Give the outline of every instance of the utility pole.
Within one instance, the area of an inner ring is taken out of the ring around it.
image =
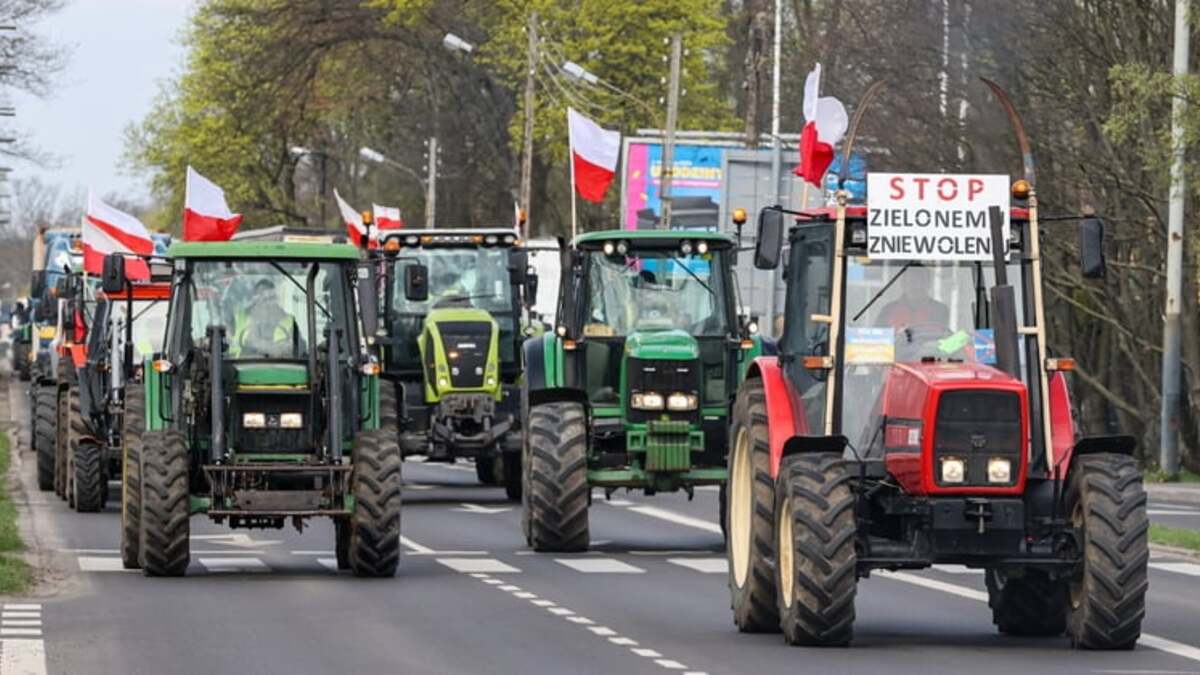
[[[535,77],[538,64],[538,38],[537,33],[538,13],[535,11],[530,13],[526,30],[528,42],[527,47],[527,74],[524,95],[524,122],[521,178],[519,202],[525,216],[522,235],[523,239],[528,237],[531,219],[530,203],[531,199],[533,140],[535,98]]]
[[[774,7],[772,98],[771,136],[772,140],[771,173],[771,189],[774,196],[774,204],[778,205],[782,204],[782,191],[780,186],[782,167],[782,147],[780,135],[780,107],[781,17],[781,0],[775,0]],[[778,269],[773,269],[770,273],[770,286],[768,290],[766,323],[768,334],[772,334],[776,310],[776,296],[778,285]],[[807,204],[801,204],[801,209],[807,208]]]
[[[1161,433],[1161,469],[1171,478],[1177,477],[1180,469],[1179,438],[1181,394],[1181,306],[1185,179],[1185,145],[1183,124],[1187,103],[1182,95],[1175,95],[1172,105],[1172,162],[1170,170],[1170,187],[1167,252],[1167,288],[1163,342]],[[1173,71],[1176,86],[1181,86],[1189,71],[1189,0],[1175,0]]]
[[[426,187],[426,202],[425,206],[426,228],[432,230],[435,226],[436,204],[436,187],[438,167],[438,145],[437,136],[428,138],[428,161]]]
[[[670,231],[672,210],[671,184],[673,172],[674,146],[678,112],[678,102],[680,91],[682,48],[682,35],[676,32],[671,39],[670,70],[667,101],[666,135],[663,152],[660,187],[660,198],[662,205],[661,227]]]

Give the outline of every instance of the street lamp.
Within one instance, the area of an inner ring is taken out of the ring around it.
[[[566,61],[559,67],[565,76],[572,81],[603,88],[639,106],[650,115],[655,124],[661,126],[660,113],[639,98],[594,74],[576,62]]]
[[[452,33],[446,33],[442,41],[443,47],[452,52],[458,51],[470,55],[476,46],[469,42]]]
[[[289,147],[289,152],[294,156],[301,158],[307,156],[315,156],[320,158],[320,196],[319,200],[320,210],[320,228],[326,227],[326,219],[327,201],[326,197],[327,185],[327,166],[328,154],[321,151],[312,150],[304,146],[298,145],[294,145]]]
[[[430,229],[434,227],[436,203],[436,138],[430,138],[430,174],[428,179],[422,178],[418,172],[407,166],[389,158],[377,150],[364,146],[359,149],[359,156],[368,161],[390,167],[410,176],[418,182],[426,192],[426,227]]]

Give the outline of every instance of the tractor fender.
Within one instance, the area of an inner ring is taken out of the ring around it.
[[[562,402],[577,402],[583,405],[586,410],[590,411],[590,402],[584,390],[564,386],[563,359],[561,344],[557,336],[551,333],[528,338],[523,344],[523,352],[525,369],[524,374],[522,410],[522,418],[526,418],[530,407],[547,403]]]
[[[760,356],[751,363],[746,373],[746,381],[756,377],[762,380],[768,423],[769,456],[770,476],[776,479],[787,441],[797,434],[791,388],[787,384],[777,356]]]
[[[1062,469],[1070,466],[1072,451],[1075,444],[1075,427],[1069,390],[1064,374],[1059,370],[1050,375],[1048,382],[1051,432],[1052,446],[1055,466],[1052,476],[1062,475]]]

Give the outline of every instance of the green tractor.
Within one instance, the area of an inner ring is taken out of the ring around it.
[[[404,456],[423,455],[431,461],[454,462],[458,457],[473,458],[480,483],[504,486],[510,499],[521,498],[520,458],[522,430],[519,414],[520,342],[522,338],[523,299],[536,295],[536,276],[528,273],[525,253],[513,229],[403,231],[385,236],[382,246],[384,264],[383,318],[386,337],[381,337],[385,377],[402,386],[407,424],[399,439]]]
[[[319,244],[309,236],[293,241],[283,232],[274,239],[176,243],[168,250],[175,267],[163,352],[145,364],[144,411],[126,411],[127,420],[144,419],[143,429],[126,435],[121,544],[150,576],[181,576],[189,565],[189,516],[199,513],[234,528],[281,528],[289,520],[299,530],[312,516],[333,518],[337,564],[359,576],[381,577],[394,575],[400,556],[401,458],[397,444],[398,408],[392,387],[380,385],[378,362],[369,351],[366,336],[373,334],[373,311],[359,312],[360,293],[373,297],[369,271],[360,261],[360,251],[337,236]],[[114,290],[124,277],[123,270],[111,270]]]
[[[761,351],[763,344],[752,321],[737,317],[737,291],[733,271],[736,252],[735,239],[723,234],[699,231],[606,231],[579,235],[572,244],[561,287],[555,330],[524,342],[526,369],[523,399],[529,427],[524,450],[524,532],[528,545],[539,551],[581,551],[589,546],[588,513],[592,487],[604,488],[607,497],[620,488],[642,490],[649,495],[683,489],[691,496],[697,486],[720,486],[721,523],[724,519],[728,417],[743,366]]]

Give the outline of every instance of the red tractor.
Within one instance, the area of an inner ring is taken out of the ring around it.
[[[1009,115],[1024,157],[1024,175],[985,209],[965,202],[966,189],[946,203],[966,204],[959,215],[897,202],[899,182],[883,182],[868,191],[870,207],[847,205],[847,192],[839,191],[836,207],[794,213],[771,207],[760,214],[754,264],[772,270],[787,250],[785,327],[777,355],[756,358],[736,396],[731,426],[728,532],[729,579],[735,623],[742,632],[782,631],[790,645],[846,645],[852,640],[857,581],[877,570],[921,569],[937,564],[960,564],[984,570],[993,620],[1002,634],[1067,636],[1078,649],[1131,649],[1138,640],[1145,611],[1148,557],[1146,499],[1132,436],[1078,437],[1066,375],[1075,362],[1049,353],[1046,339],[1033,160],[1021,122],[1003,90],[988,82]],[[1096,217],[1079,217],[1080,273],[1087,279],[1104,275],[1103,224]],[[890,231],[921,239],[922,229],[944,239],[929,245],[880,239]],[[928,187],[989,178],[906,175]],[[856,116],[841,165],[853,145]],[[785,212],[796,218],[785,232]]]

